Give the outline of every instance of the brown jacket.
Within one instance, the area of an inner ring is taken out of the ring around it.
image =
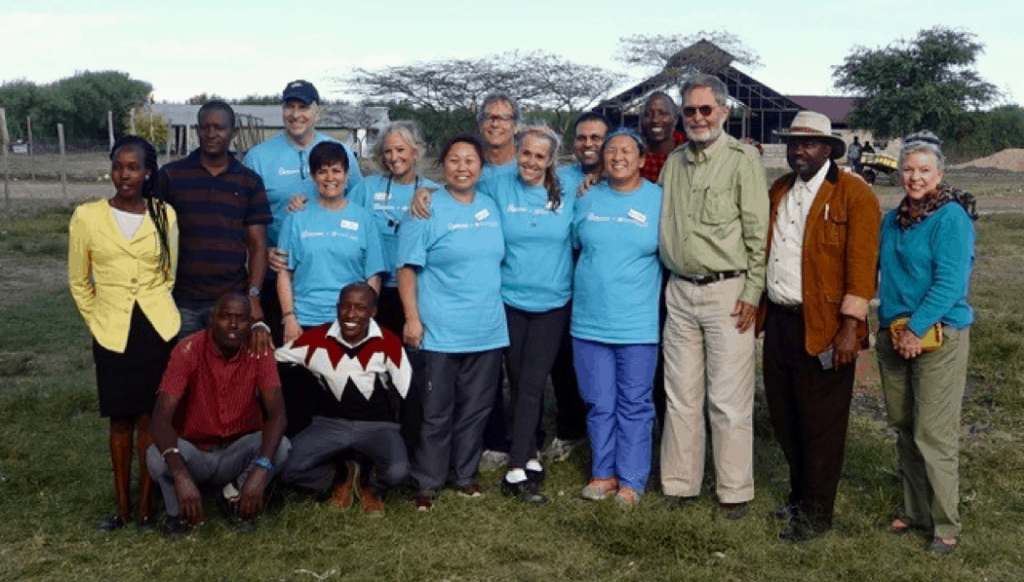
[[[867,183],[856,175],[841,170],[830,160],[830,167],[808,213],[804,234],[802,257],[802,298],[805,327],[805,349],[810,356],[826,351],[833,342],[843,315],[859,319],[858,337],[866,346],[868,305],[876,290],[881,212],[877,198]],[[776,180],[769,190],[770,208],[766,253],[770,254],[774,226],[780,201],[793,185],[797,176],[791,172]],[[758,315],[758,333],[763,328],[767,296],[764,292]]]

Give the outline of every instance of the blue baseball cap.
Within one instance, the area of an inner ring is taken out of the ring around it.
[[[290,100],[298,100],[307,105],[314,103],[319,103],[320,99],[318,92],[313,84],[304,80],[296,80],[287,84],[282,95],[282,101],[286,102]]]

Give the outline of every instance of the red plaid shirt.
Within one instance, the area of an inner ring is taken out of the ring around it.
[[[161,383],[160,392],[183,397],[175,414],[174,425],[180,437],[200,447],[229,443],[246,434],[262,429],[263,413],[259,401],[259,394],[279,390],[281,385],[274,357],[257,358],[243,347],[232,359],[225,359],[216,348],[208,330],[203,330],[181,340],[173,350]]]
[[[659,179],[661,170],[666,161],[669,154],[660,154],[648,151],[644,157],[644,163],[640,170],[641,176],[651,182],[657,184]],[[685,135],[678,131],[673,132],[674,141],[677,146],[685,142]]]

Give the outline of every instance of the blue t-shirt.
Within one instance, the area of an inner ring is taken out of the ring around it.
[[[374,215],[381,238],[387,273],[383,275],[383,284],[392,287],[397,286],[397,278],[398,226],[408,209],[416,187],[439,188],[436,183],[426,178],[419,178],[411,184],[400,184],[383,175],[372,175],[364,178],[347,196],[350,201],[367,209]]]
[[[501,295],[505,303],[517,309],[532,312],[545,311],[565,306],[571,298],[572,258],[571,232],[575,197],[563,195],[561,205],[553,211],[548,201],[548,194],[544,186],[527,186],[517,173],[494,178],[489,183],[489,195],[499,207],[505,240],[506,250],[501,272]]]
[[[477,186],[477,192],[489,193],[491,188],[491,184],[494,180],[505,177],[518,175],[518,165],[517,161],[514,157],[511,161],[498,165],[487,163],[484,164]]]
[[[576,202],[574,222],[574,238],[581,250],[575,272],[571,334],[576,338],[612,344],[642,344],[657,343],[659,339],[658,313],[661,282],[661,267],[658,255],[658,238],[662,188],[643,179],[641,186],[629,193],[616,192],[605,182],[598,183]]]
[[[879,262],[880,279],[879,290],[879,319],[882,327],[887,327],[894,318],[910,316],[908,327],[915,335],[922,337],[929,327],[939,322],[958,328],[968,327],[973,321],[973,310],[967,301],[971,271],[973,266],[975,234],[973,223],[962,207],[955,202],[950,202],[922,221],[906,230],[900,228],[896,219],[897,210],[890,210],[883,220],[881,228]]]
[[[505,347],[509,343],[504,308],[501,299],[501,265],[505,250],[499,211],[493,200],[478,193],[472,203],[465,204],[453,198],[447,190],[441,188],[433,194],[430,219],[418,219],[407,212],[399,228],[398,266],[417,267],[417,301],[421,320],[425,329],[421,348],[432,351],[454,353],[476,352]]]
[[[281,232],[279,247],[288,253],[288,268],[292,273],[292,285],[295,315],[302,326],[318,325],[335,319],[339,292],[345,286],[354,282],[364,281],[386,269],[376,223],[369,211],[349,201],[342,210],[327,210],[314,199],[301,211],[288,214]]]
[[[278,240],[287,212],[288,201],[297,193],[307,197],[307,204],[315,204],[318,196],[317,188],[310,173],[309,162],[309,155],[314,146],[324,141],[338,141],[325,134],[316,132],[311,143],[304,148],[300,148],[282,133],[252,148],[244,158],[243,163],[260,175],[263,180],[274,221],[268,226],[267,233],[269,246],[278,246]],[[347,175],[346,192],[350,192],[363,178],[357,160],[351,149],[343,145],[349,161],[349,170]]]
[[[564,165],[557,169],[556,174],[560,182],[564,196],[568,196],[577,197],[579,187],[585,176],[579,163]]]

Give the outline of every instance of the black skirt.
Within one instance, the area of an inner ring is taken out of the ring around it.
[[[105,417],[130,417],[142,414],[151,414],[155,403],[156,394],[174,342],[163,340],[136,303],[131,318],[129,335],[124,353],[117,353],[106,349],[93,340],[93,350],[96,372],[100,416]]]

